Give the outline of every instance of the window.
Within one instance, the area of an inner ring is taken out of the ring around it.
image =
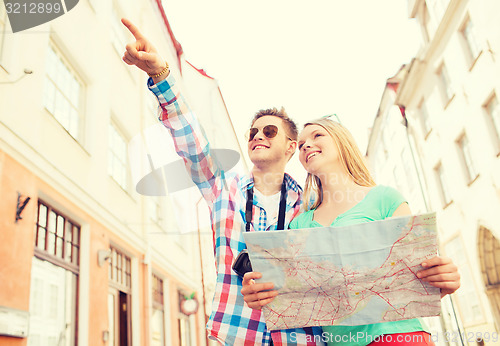
[[[450,101],[454,95],[454,93],[446,66],[442,64],[437,73],[438,74],[439,82],[439,86],[445,107],[445,109],[447,105]]]
[[[148,205],[149,215],[150,217],[153,222],[159,224],[162,220],[162,211],[160,198],[156,196],[148,196],[148,201],[149,207]]]
[[[46,258],[51,258],[58,261],[63,261],[69,269],[78,272],[79,260],[79,252],[80,226],[70,220],[43,202],[39,200],[38,207],[37,220],[35,230],[35,253]]]
[[[406,177],[407,187],[406,185],[407,191],[412,191],[415,189],[416,185],[415,185],[418,178],[415,175],[415,165],[413,161],[412,154],[406,145],[401,151],[400,156],[402,165],[404,169],[404,176]]]
[[[2,29],[2,33],[3,33],[5,22],[6,24],[6,17],[7,19],[6,11],[4,6],[0,7],[0,28]]]
[[[5,8],[5,6],[0,6],[0,63],[1,65],[3,61],[4,49],[4,45],[6,33],[6,20],[7,16]]]
[[[193,345],[191,337],[191,325],[189,316],[186,315],[181,312],[180,313],[179,311],[179,317],[178,321],[179,337],[179,345],[182,346],[191,346]],[[178,294],[179,300],[179,304],[181,303],[184,298],[184,294],[183,293],[179,291]],[[180,306],[179,305],[179,310],[180,311]]]
[[[131,337],[131,258],[126,255],[122,252],[114,247],[110,246],[111,253],[108,270],[109,287],[108,298],[108,317],[110,336],[108,345],[130,345]]]
[[[378,144],[373,152],[375,157],[373,163],[372,163],[375,174],[376,180],[379,181],[383,173],[387,161],[385,158],[384,150],[382,145]]]
[[[151,346],[163,346],[165,338],[164,327],[164,303],[163,284],[163,280],[155,274],[152,274],[152,283],[153,305],[153,309],[151,325],[151,335],[152,339]]]
[[[111,256],[109,264],[109,268],[108,279],[116,285],[129,290],[131,287],[131,259],[120,251],[113,247],[110,247],[111,251]]]
[[[164,297],[163,292],[163,281],[161,278],[154,274],[152,274],[152,280],[153,300],[154,304],[158,306],[159,307],[163,307],[164,303],[163,301]]]
[[[424,136],[427,137],[431,130],[431,125],[430,123],[428,110],[426,105],[424,101],[424,99],[422,99],[418,108],[418,113],[420,122]]]
[[[63,345],[68,346],[76,344],[77,326],[77,292],[79,272],[79,255],[80,227],[75,223],[39,199],[38,203],[35,230],[35,255],[32,261],[30,292],[30,326],[28,340],[28,345]]]
[[[381,125],[382,137],[381,135],[382,143],[382,148],[381,148],[384,154],[385,159],[387,160],[389,157],[389,153],[387,148],[391,148],[391,139],[389,135],[389,133],[387,121],[386,120],[382,126]]]
[[[455,295],[457,298],[460,309],[461,316],[464,323],[468,323],[482,319],[482,311],[474,284],[474,280],[464,247],[462,245],[461,237],[456,237],[445,245],[445,249],[447,256],[449,256],[458,267],[461,277],[461,285],[460,289],[456,291]]]
[[[119,56],[121,58],[125,49],[126,43],[127,45],[127,40],[125,34],[124,28],[117,10],[114,5],[113,7],[112,5],[111,14],[112,36],[111,41],[112,39],[112,44],[115,50]]]
[[[441,163],[439,163],[434,169],[439,189],[440,195],[442,201],[443,207],[445,207],[450,204],[452,200],[451,197],[447,183],[447,180]]]
[[[500,154],[500,109],[496,95],[493,95],[488,102],[484,106],[489,119],[488,119],[493,128],[494,138],[497,153]]]
[[[478,175],[477,171],[473,163],[469,142],[466,134],[463,134],[456,142],[458,146],[460,155],[461,157],[467,183],[470,183],[476,179]]]
[[[396,164],[393,168],[393,174],[394,184],[397,188],[397,190],[402,191],[404,191],[407,185],[406,181],[406,177],[402,172],[401,165]]]
[[[476,36],[473,25],[469,17],[467,19],[462,27],[461,32],[467,51],[468,57],[471,62],[475,61],[481,51],[477,42]]]
[[[78,140],[80,139],[81,116],[80,112],[81,106],[81,93],[83,88],[83,84],[65,61],[60,53],[51,45],[49,45],[46,63],[46,70],[43,100],[43,105],[68,132],[74,138]]]
[[[18,73],[12,73],[14,70],[19,67],[18,63],[19,57],[20,52],[19,51],[18,39],[18,35],[13,35],[6,11],[5,4],[0,5],[0,70],[2,74],[5,70],[7,73],[11,73],[10,77],[14,78],[18,78]]]
[[[117,128],[113,123],[109,123],[109,146],[108,155],[109,153],[108,162],[108,174],[125,190],[127,190],[127,146],[126,141]]]

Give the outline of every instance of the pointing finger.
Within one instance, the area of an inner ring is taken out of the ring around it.
[[[137,40],[143,39],[144,38],[142,34],[141,34],[139,30],[132,22],[125,18],[122,18],[121,20],[122,22]]]
[[[130,56],[131,57],[136,59],[140,59],[139,53],[135,45],[136,44],[127,44],[126,47],[126,54],[127,52]]]

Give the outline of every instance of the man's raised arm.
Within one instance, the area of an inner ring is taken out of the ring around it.
[[[126,45],[126,50],[123,56],[123,61],[129,65],[134,65],[145,72],[152,78],[148,80],[148,86],[158,99],[163,112],[159,119],[170,132],[172,136],[177,154],[184,160],[187,169],[193,181],[197,185],[210,207],[220,194],[223,184],[219,167],[215,164],[210,151],[210,146],[203,129],[185,101],[175,83],[175,79],[170,74],[169,66],[153,46],[139,30],[136,26],[127,19],[123,18],[122,22],[134,37],[136,41]]]

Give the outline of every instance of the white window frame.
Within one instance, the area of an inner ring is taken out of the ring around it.
[[[407,191],[412,191],[416,188],[417,180],[415,169],[415,165],[413,164],[410,150],[408,146],[403,146],[400,153],[401,164],[403,167],[406,179],[406,187]]]
[[[418,110],[418,115],[419,119],[425,139],[427,139],[428,136],[432,130],[432,126],[430,122],[430,119],[428,109],[424,99],[422,98],[421,102],[419,103]]]
[[[474,281],[470,265],[465,248],[463,245],[463,241],[461,236],[457,236],[446,242],[444,246],[445,252],[448,257],[450,257],[458,268],[461,275],[461,287],[454,295],[458,303],[461,316],[464,323],[470,325],[484,319],[484,314]],[[475,316],[474,311],[475,308],[479,310],[479,314]],[[456,247],[452,248],[453,244]]]
[[[476,180],[479,175],[472,158],[472,155],[470,149],[470,144],[467,136],[465,132],[455,141],[458,147],[460,157],[463,165],[466,182],[469,185]]]
[[[12,39],[13,37],[12,32],[7,23],[8,22],[7,18],[8,18],[4,3],[0,7],[0,66],[7,72],[9,72],[9,66],[12,61],[12,49],[8,49],[12,47]]]
[[[192,316],[194,315],[188,316],[184,315],[179,309],[178,313],[178,317],[179,339],[179,346],[194,346],[193,339],[193,334],[192,329],[196,326],[192,322]],[[180,306],[182,291],[178,290],[179,302],[179,308]]]
[[[125,28],[121,22],[121,15],[122,11],[114,0],[111,7],[110,21],[111,29],[111,42],[115,51],[118,55],[120,59],[121,59],[127,43],[127,38]]]
[[[81,142],[83,138],[83,111],[83,94],[85,89],[85,85],[72,66],[53,42],[51,42],[48,47],[47,53],[43,97],[43,106],[61,125],[76,141]],[[65,76],[61,76],[61,66],[66,70]],[[59,111],[57,107],[62,107],[64,105],[64,109]],[[53,57],[54,61],[49,61],[51,54]],[[52,66],[53,62],[58,65]]]
[[[494,93],[483,106],[488,118],[488,122],[489,122],[488,126],[489,128],[491,123],[492,131],[494,135],[494,140],[496,155],[500,157],[500,106],[499,101],[495,93]]]
[[[54,312],[54,305],[60,305],[57,309],[59,314],[65,314],[66,324],[55,334],[54,328],[49,333],[54,341],[54,337],[62,341],[61,345],[74,345],[79,343],[75,336],[81,332],[79,316],[81,307],[78,303],[82,293],[77,290],[82,287],[81,266],[80,268],[82,249],[82,231],[80,225],[56,209],[50,204],[39,199],[37,204],[34,246],[33,267],[43,270],[47,269],[48,273],[43,274],[57,275],[63,273],[65,278],[65,288],[61,288],[55,300],[60,300],[60,304],[47,304],[47,301],[39,302],[36,297],[38,293],[34,279],[41,273],[32,271],[32,279],[30,285],[30,309],[32,318],[45,328],[47,323],[39,321]],[[35,337],[42,329],[34,330],[30,337]],[[70,287],[74,289],[68,294],[64,293]],[[43,306],[42,311],[38,311],[39,306]]]
[[[160,227],[162,227],[163,219],[163,205],[162,201],[159,196],[146,196],[148,205],[148,214],[150,219],[156,224]]]
[[[451,79],[445,64],[443,63],[442,63],[437,71],[438,82],[442,97],[443,99],[444,107],[445,109],[453,98],[455,93],[454,92],[452,85]]]
[[[465,20],[460,29],[461,36],[467,51],[467,58],[471,64],[470,68],[472,68],[482,51],[479,44],[478,45],[477,35],[475,31],[474,26],[469,16],[467,16]]]
[[[452,198],[450,192],[450,191],[446,182],[447,181],[443,166],[441,162],[440,162],[434,167],[434,171],[436,178],[436,182],[438,185],[441,200],[443,205],[443,209],[447,207],[452,202]]]
[[[3,29],[3,25],[7,24],[6,23],[6,18],[7,18],[6,14],[5,6],[1,6],[0,9],[0,24],[2,27],[2,31]]]
[[[7,14],[5,8],[5,6],[0,6],[0,64],[1,66],[3,62],[4,52],[4,48],[6,32]]]
[[[108,128],[108,175],[124,190],[128,192],[129,181],[128,166],[127,139],[123,133],[120,128],[114,121],[110,121]],[[123,157],[120,157],[120,153],[117,153],[113,142],[116,140],[120,140],[123,144],[124,148]],[[118,166],[122,168],[119,173],[115,169],[115,159],[118,165]]]
[[[165,305],[165,297],[169,298],[165,294],[165,278],[157,273],[153,269],[151,276],[151,300],[152,304],[151,315],[151,337],[150,344],[153,344],[153,315],[157,310],[161,314],[162,320],[161,327],[160,325],[161,330],[161,334],[162,342],[159,343],[163,346],[166,344],[166,340],[168,336],[165,329],[165,324],[167,317],[166,312],[170,310],[166,310]],[[159,287],[162,291],[162,301],[161,303],[155,300],[155,293],[154,288],[155,276],[160,283],[161,281],[161,287]]]

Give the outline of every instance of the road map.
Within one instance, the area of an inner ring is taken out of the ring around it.
[[[266,232],[245,232],[244,235],[253,269],[264,274],[260,282],[273,282],[279,294],[272,302],[263,308],[267,326],[271,330],[332,325],[359,325],[439,315],[441,309],[439,289],[419,280],[416,276],[424,260],[437,255],[436,218],[433,214],[400,217],[343,227],[328,227]]]

